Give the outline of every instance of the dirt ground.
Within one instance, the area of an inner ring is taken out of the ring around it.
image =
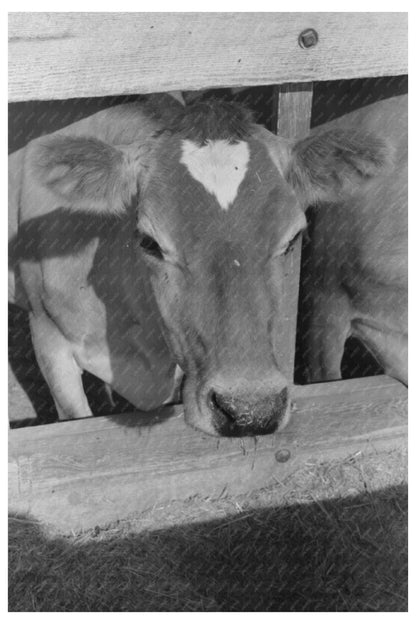
[[[407,461],[404,449],[388,453],[352,457],[345,461],[305,466],[294,475],[270,488],[241,496],[213,500],[197,498],[154,508],[118,523],[73,535],[57,535],[27,517],[9,518],[9,611],[307,611],[407,611]]]

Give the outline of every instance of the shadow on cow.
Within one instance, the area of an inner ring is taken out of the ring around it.
[[[68,260],[67,281],[61,285],[60,294],[65,300],[70,319],[71,305],[71,293],[75,287],[92,289],[105,308],[106,325],[100,329],[105,335],[101,337],[108,346],[112,370],[125,379],[126,373],[115,355],[119,352],[122,335],[121,326],[131,326],[131,318],[126,319],[126,295],[121,288],[120,272],[124,270],[130,276],[140,278],[132,270],[136,262],[134,228],[127,217],[104,217],[61,209],[57,209],[50,213],[27,221],[19,229],[19,235],[9,240],[9,267],[12,269],[22,264],[41,261],[53,263],[55,259]],[[57,419],[56,409],[47,385],[38,367],[35,353],[31,344],[30,328],[27,311],[12,304],[9,307],[9,361],[13,374],[26,392],[41,422],[52,422]],[[82,382],[94,415],[108,415],[132,412],[137,408],[115,391],[110,391],[102,381],[88,371],[84,371]],[[77,278],[84,270],[80,271],[75,258],[90,245],[96,246],[93,264],[88,270],[85,281],[80,284]],[[160,336],[159,328],[155,327],[157,312],[153,307],[145,317],[142,328],[149,336],[154,332]],[[25,293],[17,281],[15,297],[18,303],[26,308]],[[110,262],[109,251],[117,240],[117,257],[115,262]],[[14,424],[20,426],[33,421],[33,417]],[[120,241],[120,236],[124,236],[124,248]],[[139,321],[135,319],[135,327],[139,330]],[[106,275],[106,284],[99,278]],[[164,414],[168,417],[170,411],[165,409]],[[123,421],[130,426],[134,423]]]

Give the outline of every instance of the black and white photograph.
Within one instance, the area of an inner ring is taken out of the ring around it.
[[[335,612],[408,612],[408,406],[408,15],[405,11],[353,12],[249,11],[179,11],[136,11],[8,12],[8,612]]]

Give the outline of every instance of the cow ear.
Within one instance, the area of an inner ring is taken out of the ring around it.
[[[31,167],[36,179],[54,193],[65,207],[86,211],[113,214],[121,214],[126,208],[137,191],[138,167],[138,160],[132,147],[115,147],[93,138],[57,135],[43,139],[39,139],[32,144],[29,158]]]
[[[335,129],[319,134],[314,134],[296,143],[292,148],[292,154],[285,173],[287,179],[307,205],[312,204],[335,201],[357,191],[361,185],[389,170],[393,161],[393,148],[382,139],[371,133]]]

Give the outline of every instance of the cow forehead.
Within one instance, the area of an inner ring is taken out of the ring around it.
[[[260,140],[250,137],[246,140],[230,141],[222,139],[206,140],[202,145],[186,137],[171,137],[162,143],[155,157],[153,171],[148,184],[141,194],[142,215],[155,223],[155,230],[162,229],[174,242],[193,246],[197,240],[210,239],[244,240],[259,239],[266,240],[277,237],[296,221],[302,213],[297,205],[296,197],[271,158],[268,149]]]
[[[191,176],[205,188],[207,192],[215,197],[221,209],[227,210],[237,196],[238,190],[246,174],[250,157],[250,150],[246,141],[239,141],[234,143],[224,140],[209,140],[202,146],[190,140],[184,139],[181,143],[181,152],[180,162],[185,165]]]

